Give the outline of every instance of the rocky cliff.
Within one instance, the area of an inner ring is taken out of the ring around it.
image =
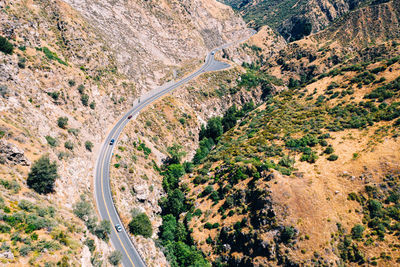
[[[130,77],[137,79],[139,86],[145,88],[159,85],[163,82],[162,78],[169,74],[169,78],[173,78],[172,72],[186,65],[198,65],[200,60],[205,56],[207,51],[224,43],[229,40],[238,39],[246,34],[245,27],[243,21],[235,16],[231,9],[214,1],[206,0],[186,1],[168,0],[146,1],[121,1],[65,0],[75,8],[80,11],[96,30],[103,36],[107,43],[115,52],[119,70]]]

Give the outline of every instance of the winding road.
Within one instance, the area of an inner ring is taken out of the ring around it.
[[[112,226],[110,238],[114,248],[122,253],[122,264],[126,267],[130,266],[141,267],[147,266],[135,248],[132,241],[120,220],[118,213],[114,205],[110,185],[110,167],[113,150],[121,133],[126,125],[129,121],[128,116],[135,117],[142,109],[164,95],[179,87],[205,72],[222,70],[230,67],[229,64],[215,60],[214,56],[216,52],[233,44],[229,43],[213,50],[207,55],[205,62],[201,68],[179,81],[155,90],[147,96],[141,98],[141,102],[136,103],[127,113],[120,118],[110,131],[101,147],[96,163],[94,176],[95,198],[99,215],[102,220],[109,220]],[[115,228],[115,224],[119,224],[123,227],[121,232],[117,232]],[[234,43],[241,43],[250,37],[240,40]],[[113,145],[109,144],[112,139],[116,140]],[[252,31],[253,36],[256,31]]]

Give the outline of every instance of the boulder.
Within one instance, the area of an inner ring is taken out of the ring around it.
[[[23,150],[19,148],[15,145],[4,140],[0,140],[0,163],[4,164],[5,163],[16,165],[28,166],[31,164],[29,160],[25,157],[24,152]]]

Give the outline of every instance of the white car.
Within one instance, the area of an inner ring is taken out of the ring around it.
[[[117,224],[115,226],[117,232],[121,232],[122,230],[122,229],[121,225]]]

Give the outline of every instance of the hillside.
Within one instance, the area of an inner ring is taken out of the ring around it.
[[[131,104],[138,96],[171,79],[176,79],[193,70],[200,64],[209,48],[248,34],[241,19],[236,17],[228,7],[209,1],[163,1],[162,6],[144,2],[137,3],[122,1],[118,6],[116,2],[78,1],[2,1],[1,5],[0,44],[0,142],[1,206],[2,246],[0,256],[2,263],[15,265],[38,264],[95,265],[108,264],[112,249],[107,239],[112,226],[98,220],[92,198],[93,168],[99,147],[110,126]],[[49,183],[26,182],[33,169],[45,170]],[[149,239],[148,243],[156,256],[149,260],[148,264],[158,266],[166,260],[153,241]],[[111,13],[115,20],[111,20],[104,16],[98,16],[98,11],[105,15]],[[145,19],[135,18],[134,14],[142,14]]]
[[[110,170],[112,192],[116,208],[147,266],[255,266],[352,265],[361,264],[377,266],[396,265],[399,261],[399,178],[400,90],[399,1],[373,1],[321,0],[289,1],[229,1],[259,32],[247,42],[224,49],[216,54],[216,59],[231,63],[232,67],[224,71],[206,73],[148,106],[136,117],[132,118],[116,143]],[[178,80],[201,65],[207,52],[215,46],[240,39],[249,34],[244,22],[229,7],[212,0],[105,1],[85,0],[29,1],[15,0],[0,3],[0,178],[0,261],[7,265],[60,265],[105,266],[116,263],[118,256],[107,239],[113,225],[98,219],[93,200],[93,169],[99,148],[111,126],[141,96],[167,81]]]
[[[350,11],[355,9],[365,2],[371,2],[366,0],[303,0],[299,1],[295,0],[286,0],[282,1],[270,0],[257,0],[253,1],[245,0],[223,0],[222,2],[231,6],[240,13],[248,24],[257,29],[265,25],[269,26],[280,33],[286,40],[292,41],[301,39],[302,37],[319,31],[326,27],[333,21]]]
[[[195,245],[214,266],[293,266],[314,265],[351,266],[364,263],[375,266],[397,265],[400,259],[398,247],[399,204],[398,200],[400,115],[399,110],[400,51],[397,20],[398,1],[369,6],[353,12],[328,29],[282,48],[270,58],[260,58],[252,64],[243,64],[246,70],[226,92],[259,90],[262,101],[256,105],[249,99],[236,103],[218,116],[214,113],[209,115],[207,123],[198,129],[199,146],[194,155],[185,156],[180,150],[193,151],[193,149],[175,147],[159,169],[163,179],[162,186],[166,194],[160,201],[162,222],[158,236],[161,244],[169,250],[168,259],[176,266],[184,265],[176,251],[182,244]],[[249,45],[255,57],[263,52]],[[378,21],[369,30],[366,21]],[[287,88],[281,91],[282,80],[286,82]]]

